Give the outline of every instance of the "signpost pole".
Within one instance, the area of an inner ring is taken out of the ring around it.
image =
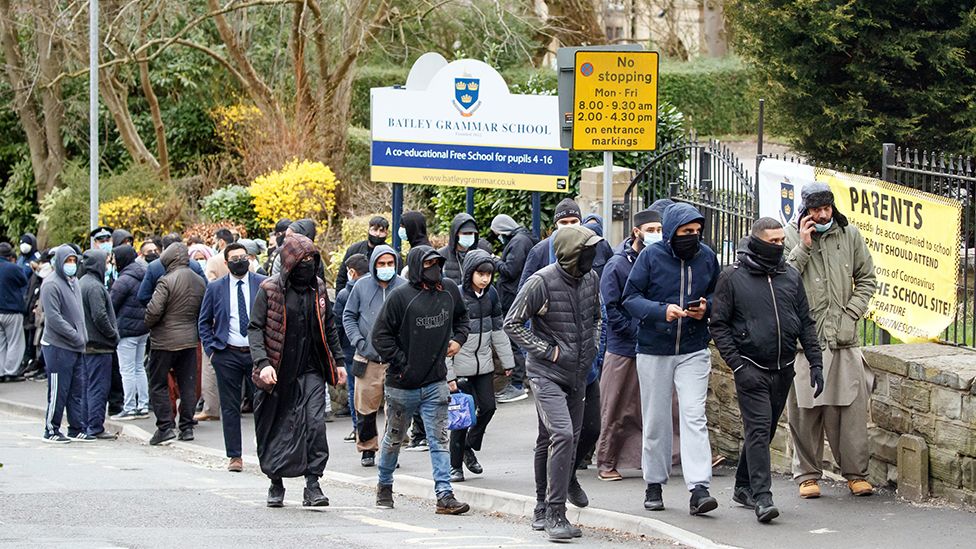
[[[89,214],[89,229],[92,230],[98,226],[99,194],[99,160],[98,109],[99,105],[98,96],[98,85],[99,79],[98,64],[99,28],[98,22],[99,6],[98,0],[92,0],[89,5],[89,137],[90,141],[89,154],[90,171],[89,176],[90,207]]]
[[[613,152],[607,151],[603,152],[604,162],[604,175],[603,198],[603,231],[604,237],[612,246],[615,242],[612,242],[610,233],[612,229],[612,201],[613,179]]]
[[[393,248],[399,253],[402,248],[402,243],[399,236],[399,228],[401,224],[403,205],[403,183],[392,183],[393,194],[392,207],[392,223],[391,230],[393,237]]]
[[[534,191],[532,194],[532,232],[535,238],[539,239],[541,235],[541,197],[540,192]]]
[[[468,215],[474,216],[474,201],[475,193],[473,187],[466,187],[466,211]]]

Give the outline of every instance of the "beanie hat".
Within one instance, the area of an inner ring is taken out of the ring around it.
[[[573,200],[569,198],[566,198],[560,201],[556,207],[553,219],[555,223],[563,219],[571,217],[582,218],[581,210],[578,204]]]

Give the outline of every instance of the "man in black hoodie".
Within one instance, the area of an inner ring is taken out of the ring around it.
[[[481,249],[491,254],[491,247],[479,237],[477,224],[472,216],[466,213],[461,213],[456,215],[452,221],[450,231],[449,244],[437,251],[447,259],[444,266],[443,276],[459,285],[463,283],[463,267],[464,258],[468,251],[475,249]]]
[[[118,435],[106,431],[104,427],[105,414],[112,376],[112,359],[119,341],[116,317],[109,293],[104,284],[108,254],[99,249],[93,249],[83,253],[84,273],[79,282],[81,291],[87,336],[87,343],[83,357],[87,385],[86,400],[87,434],[98,439],[115,439]]]
[[[355,243],[349,246],[346,251],[336,276],[335,287],[336,294],[342,290],[348,282],[347,263],[350,257],[356,254],[361,254],[368,258],[370,258],[374,249],[378,246],[386,244],[389,233],[390,223],[385,217],[379,216],[374,216],[369,221],[367,239]],[[399,271],[401,258],[397,255],[396,262]]]
[[[428,237],[426,221],[422,213],[415,211],[407,211],[402,214],[398,235],[401,241],[409,243],[411,248],[423,245],[432,246]]]
[[[373,346],[383,362],[388,364],[385,386],[387,420],[378,463],[379,475],[376,506],[383,508],[393,508],[392,484],[403,436],[415,412],[419,411],[425,425],[433,472],[438,514],[461,514],[469,511],[469,506],[456,500],[450,482],[450,463],[447,421],[450,392],[446,379],[447,375],[446,358],[455,356],[466,341],[470,328],[466,307],[457,285],[441,275],[445,258],[428,246],[422,245],[411,249],[407,258],[409,284],[400,286],[388,296],[374,324],[371,336]]]

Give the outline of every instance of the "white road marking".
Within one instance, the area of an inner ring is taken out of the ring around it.
[[[809,531],[809,533],[814,534],[824,534],[837,533],[837,531],[826,528],[820,528],[822,529],[818,529]]]

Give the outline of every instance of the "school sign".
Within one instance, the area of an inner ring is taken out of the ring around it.
[[[428,62],[426,69],[432,77],[417,76],[419,62],[412,70],[406,87],[372,88],[371,93],[371,180],[381,182],[455,186],[553,192],[565,192],[568,188],[568,151],[559,147],[558,100],[555,96],[540,96],[511,94],[506,83],[496,70],[481,61],[461,60],[443,65],[433,73]]]

